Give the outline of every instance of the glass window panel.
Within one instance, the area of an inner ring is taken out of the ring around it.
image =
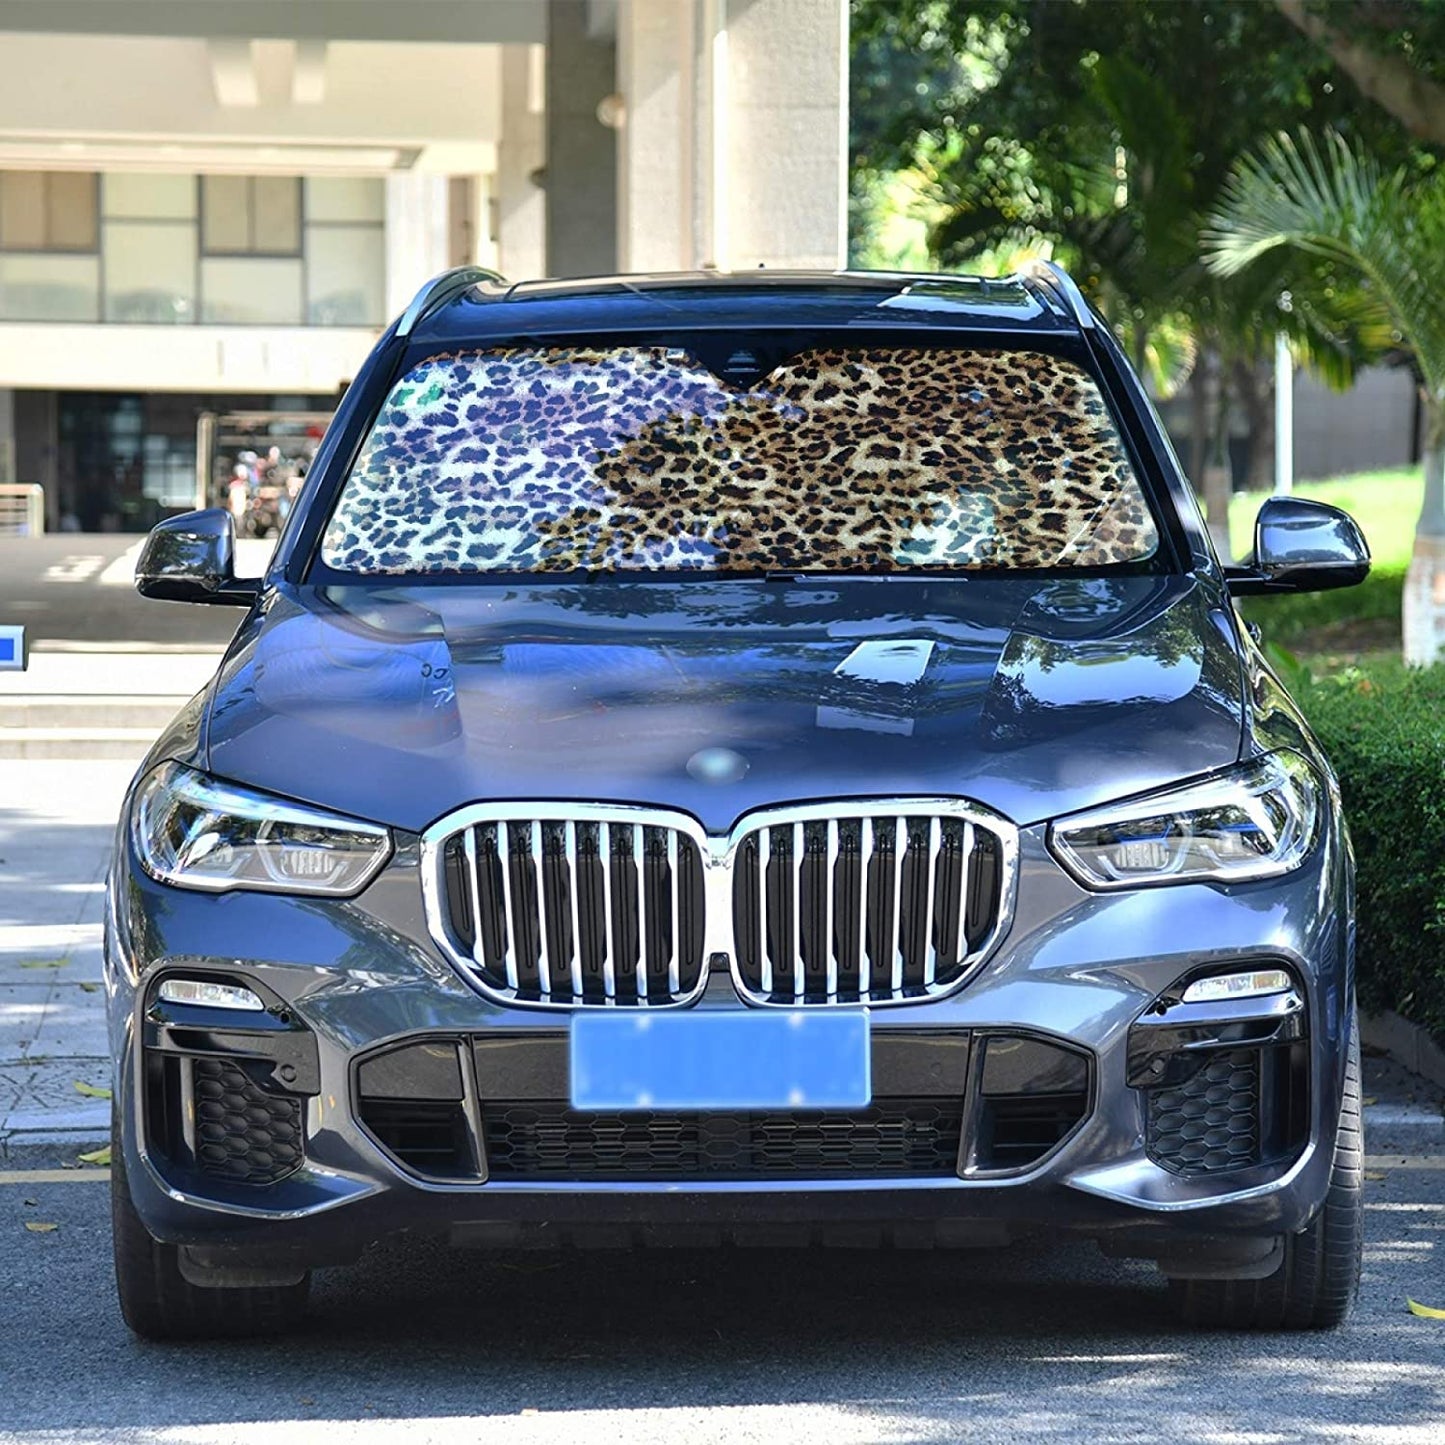
[[[47,175],[47,216],[49,245],[57,249],[95,251],[98,245],[97,180],[95,173],[53,172]]]
[[[299,259],[247,258],[208,258],[201,262],[201,320],[208,323],[293,325],[302,323],[302,264]]]
[[[107,223],[104,228],[105,284],[105,320],[121,322],[186,323],[195,320],[195,290],[197,242],[195,226],[185,222],[147,222],[123,221]]]
[[[345,226],[307,226],[307,258],[308,323],[318,325],[379,325],[384,318],[384,236],[381,227]]]
[[[171,219],[195,219],[197,210],[196,177],[188,175],[118,174],[106,174],[102,179],[104,215],[108,218]]]
[[[301,250],[300,216],[300,178],[268,176],[252,178],[252,204],[253,208],[251,249],[257,253],[295,255]]]
[[[207,252],[245,252],[250,246],[249,180],[242,176],[204,176],[202,180],[202,247]]]
[[[41,172],[12,172],[0,173],[0,248],[15,250],[44,248],[46,243],[45,193],[45,175]]]
[[[384,218],[384,182],[374,178],[327,177],[306,179],[306,222],[381,222]]]
[[[65,321],[95,321],[99,319],[99,257],[92,255],[39,254],[0,254],[0,318],[10,320]]]

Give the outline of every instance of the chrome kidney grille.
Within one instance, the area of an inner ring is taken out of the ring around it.
[[[778,1003],[879,1003],[922,999],[950,990],[980,961],[998,934],[1005,860],[999,836],[967,816],[901,813],[796,818],[758,828],[742,839],[734,871],[735,966],[742,991],[756,1001]]]
[[[923,1001],[955,990],[992,952],[1011,916],[1018,834],[1008,821],[976,805],[952,799],[888,799],[787,807],[748,814],[725,836],[710,836],[687,814],[617,805],[573,803],[473,805],[436,824],[423,837],[423,876],[431,933],[444,952],[483,993],[499,1001],[533,1007],[664,1006],[690,1003],[703,992],[709,957],[726,954],[737,991],[750,1002],[768,1005],[885,1005]]]
[[[702,863],[697,842],[673,828],[599,813],[594,816],[482,819],[452,831],[439,848],[442,882],[440,942],[487,992],[508,1001],[541,1005],[663,1005],[688,1000],[703,982]]]

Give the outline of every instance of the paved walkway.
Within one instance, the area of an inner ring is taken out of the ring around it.
[[[101,945],[105,879],[115,822],[134,762],[82,760],[44,761],[0,760],[0,1152],[12,1141],[91,1143],[108,1130],[108,1103],[83,1094],[76,1086],[108,1087],[110,1076],[101,975]]]

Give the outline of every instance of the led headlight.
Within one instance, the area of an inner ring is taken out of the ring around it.
[[[178,886],[216,892],[237,889],[306,894],[349,895],[361,890],[391,854],[391,838],[386,828],[329,813],[215,779],[185,766],[168,762],[151,773],[137,791],[132,812],[132,834],[139,861],[155,879]]]
[[[1050,846],[1058,859],[1085,887],[1112,889],[1200,881],[1243,882],[1282,875],[1301,865],[1315,844],[1323,815],[1322,783],[1309,763],[1298,753],[1282,750],[1188,785],[1105,806],[1056,821],[1049,829]]]

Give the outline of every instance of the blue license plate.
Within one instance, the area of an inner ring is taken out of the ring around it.
[[[871,1067],[868,1011],[826,1008],[672,1013],[635,1010],[577,1014],[572,1020],[570,1035],[571,1102],[574,1108],[585,1111],[831,1109],[861,1109],[871,1102]]]

